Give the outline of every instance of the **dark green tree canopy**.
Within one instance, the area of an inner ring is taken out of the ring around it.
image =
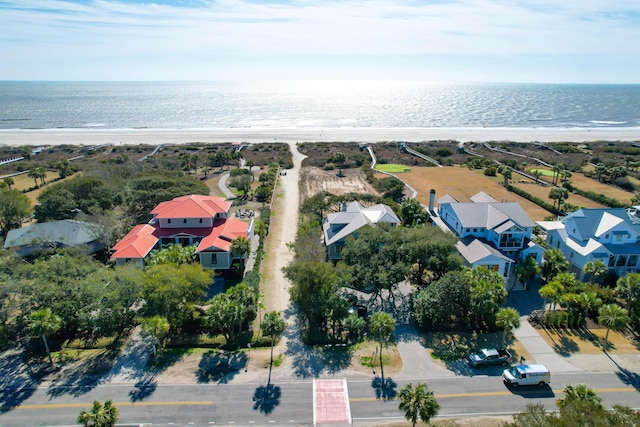
[[[93,176],[77,176],[69,180],[54,184],[43,191],[38,197],[39,204],[34,211],[34,215],[39,222],[71,218],[73,214],[72,209],[78,209],[88,214],[96,214],[111,209],[122,202],[122,192],[107,181]]]
[[[18,190],[5,188],[0,188],[0,236],[4,238],[11,229],[22,227],[22,221],[30,215],[31,211],[31,205],[28,197]]]

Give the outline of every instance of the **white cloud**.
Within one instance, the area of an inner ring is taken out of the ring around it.
[[[141,66],[144,58],[155,64],[175,69],[175,61],[184,61],[206,70],[215,70],[211,63],[221,64],[229,60],[265,62],[269,59],[318,57],[326,60],[352,56],[382,58],[388,55],[414,57],[450,55],[475,58],[485,55],[505,58],[527,55],[585,55],[597,62],[599,55],[640,56],[640,47],[632,41],[640,40],[640,2],[623,0],[611,3],[599,0],[531,1],[492,0],[426,1],[409,0],[309,1],[304,0],[276,3],[252,2],[241,0],[204,1],[183,6],[103,0],[81,3],[57,0],[10,0],[0,3],[3,30],[0,34],[0,48],[11,55],[0,60],[0,78],[6,78],[14,68],[65,61],[90,70],[90,64],[118,60],[122,71],[126,71],[127,64]]]

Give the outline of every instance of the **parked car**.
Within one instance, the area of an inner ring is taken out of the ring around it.
[[[480,352],[471,354],[468,358],[471,365],[475,367],[479,367],[491,365],[497,365],[506,366],[512,363],[513,359],[512,355],[508,350],[504,349],[482,349]]]

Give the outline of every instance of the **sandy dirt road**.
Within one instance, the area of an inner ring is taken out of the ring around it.
[[[289,306],[289,293],[290,283],[284,276],[282,269],[290,263],[295,253],[287,247],[287,243],[293,243],[295,239],[298,220],[299,198],[299,179],[302,160],[307,157],[299,153],[295,143],[289,142],[294,168],[285,170],[279,175],[272,206],[271,223],[265,249],[265,255],[262,272],[264,276],[261,282],[261,289],[264,295],[265,311],[275,310],[283,313]]]

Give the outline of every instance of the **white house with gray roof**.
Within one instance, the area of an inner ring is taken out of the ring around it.
[[[389,206],[382,204],[377,204],[369,207],[365,207],[358,202],[355,201],[348,204],[344,203],[341,211],[329,214],[323,221],[323,227],[324,241],[327,248],[329,260],[341,260],[341,251],[347,237],[354,234],[357,230],[366,225],[381,223],[387,223],[394,227],[400,224],[400,220]]]
[[[465,259],[472,267],[483,266],[498,272],[504,276],[508,276],[511,272],[512,266],[518,257],[534,256],[538,264],[542,262],[543,249],[531,242],[531,234],[535,224],[517,202],[498,202],[483,191],[471,197],[471,202],[459,202],[447,194],[438,200],[438,212],[440,219],[461,239],[457,246],[458,250]]]
[[[630,272],[638,272],[640,259],[640,218],[639,214],[640,206],[628,211],[621,208],[582,209],[568,214],[557,221],[538,221],[539,226],[547,233],[546,240],[550,248],[557,248],[562,252],[570,263],[570,270],[581,280],[585,279],[584,266],[591,261],[600,260],[608,267],[610,273],[614,273],[618,276],[623,276]]]

